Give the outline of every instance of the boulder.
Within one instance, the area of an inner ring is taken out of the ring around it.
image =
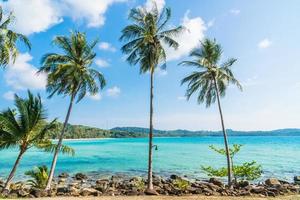
[[[278,179],[274,178],[270,178],[266,180],[265,183],[267,185],[273,187],[280,186],[281,184]]]
[[[216,185],[220,187],[224,187],[224,186],[223,182],[215,178],[210,178],[209,181],[209,183],[214,183],[212,184]]]
[[[33,187],[30,191],[30,194],[37,198],[49,196],[47,195],[49,194],[45,191],[40,189],[34,188]]]
[[[84,196],[97,196],[101,194],[100,192],[95,189],[91,188],[82,188],[80,192],[81,195]]]
[[[64,178],[65,179],[69,177],[69,174],[65,172],[62,173],[57,176],[60,178]]]
[[[106,192],[109,187],[109,180],[105,179],[100,179],[96,181],[95,189],[97,189],[99,191],[104,192],[102,193]]]
[[[174,174],[172,174],[171,176],[170,174],[170,179],[176,180],[174,179],[179,179],[180,177]]]
[[[75,175],[75,179],[78,180],[82,180],[80,181],[88,179],[87,175],[86,175],[82,173],[78,173],[76,174]]]
[[[69,188],[65,186],[60,186],[58,187],[57,188],[57,195],[62,196],[60,195],[64,195],[70,192]]]
[[[300,176],[294,176],[294,183],[300,185]]]
[[[240,188],[244,188],[250,185],[249,181],[243,180],[241,182],[240,180],[237,184],[238,187]]]

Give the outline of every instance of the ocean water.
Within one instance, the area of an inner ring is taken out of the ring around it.
[[[76,152],[75,156],[60,155],[58,160],[56,174],[63,172],[73,173],[81,172],[96,176],[102,177],[114,174],[122,174],[131,176],[140,175],[146,175],[147,165],[148,142],[147,138],[141,138],[135,139],[113,139],[91,140],[65,141],[64,143],[74,148]],[[154,173],[164,176],[168,176],[174,174],[186,175],[191,178],[208,178],[201,170],[201,165],[205,166],[210,165],[216,167],[221,167],[226,165],[226,158],[210,150],[208,146],[212,144],[218,147],[223,147],[223,137],[200,137],[194,138],[190,138],[155,138],[154,141],[158,146],[158,150],[154,152],[154,162],[153,160]],[[261,180],[271,177],[278,177],[288,181],[292,181],[294,175],[300,175],[300,137],[293,137],[251,136],[249,137],[244,136],[230,137],[229,142],[232,144],[244,144],[241,150],[233,162],[238,163],[255,160],[262,165],[263,173]],[[52,155],[35,149],[31,149],[24,156],[17,171],[16,181],[26,178],[24,172],[31,169],[35,166],[46,165],[50,167]],[[17,156],[17,149],[0,150],[0,177],[5,178],[8,174]]]

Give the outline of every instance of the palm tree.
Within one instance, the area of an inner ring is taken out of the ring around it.
[[[19,52],[18,48],[17,47],[17,42],[20,41],[24,43],[27,48],[31,49],[31,45],[27,37],[19,33],[14,32],[10,29],[9,28],[14,20],[14,17],[12,13],[9,13],[5,20],[4,17],[3,11],[1,5],[0,7],[0,66],[4,67],[8,65],[11,61],[14,62]]]
[[[231,188],[232,182],[232,165],[228,143],[227,135],[224,123],[223,115],[221,105],[220,96],[224,98],[227,87],[230,83],[236,85],[242,91],[242,87],[238,81],[234,76],[231,70],[231,66],[236,62],[236,59],[232,58],[221,64],[219,64],[222,54],[222,49],[220,45],[214,40],[205,39],[201,44],[201,47],[197,48],[190,53],[191,61],[184,61],[179,64],[187,66],[194,66],[198,70],[193,72],[182,80],[181,84],[188,83],[188,88],[186,92],[187,99],[189,99],[194,93],[198,92],[198,96],[197,100],[199,104],[201,103],[205,103],[207,108],[208,107],[217,100],[221,122],[225,146],[227,160],[228,176],[228,184]]]
[[[8,190],[11,182],[13,178],[18,166],[25,152],[29,149],[33,147],[47,151],[53,151],[56,145],[51,142],[47,137],[47,133],[55,128],[56,124],[55,125],[56,120],[51,121],[50,123],[46,123],[47,116],[46,111],[43,106],[41,100],[40,96],[35,96],[28,90],[28,98],[25,99],[15,95],[15,102],[16,110],[8,108],[8,109],[0,113],[0,120],[1,124],[0,131],[0,150],[15,147],[19,147],[19,154],[10,173],[4,186],[3,191]],[[74,151],[68,147],[64,147],[64,152],[74,153]]]
[[[48,170],[47,166],[43,165],[45,166],[40,166],[35,168],[35,169],[28,171],[25,172],[25,175],[32,177],[34,179],[28,180],[28,181],[30,185],[36,188],[40,188],[41,189],[46,187],[46,185],[48,178],[49,173]]]
[[[50,190],[59,151],[61,147],[66,127],[68,123],[74,101],[78,102],[84,98],[88,94],[94,95],[106,85],[105,80],[103,75],[92,67],[93,62],[96,54],[93,50],[97,43],[97,40],[90,43],[87,41],[85,33],[75,32],[71,32],[70,37],[64,36],[58,36],[54,38],[53,43],[62,50],[63,54],[51,53],[44,55],[41,61],[42,66],[38,72],[44,72],[48,74],[46,90],[50,93],[49,98],[56,94],[58,95],[71,96],[67,113],[59,138],[58,145],[54,153],[53,159],[47,184],[46,190]]]
[[[181,26],[169,29],[167,25],[171,15],[171,10],[168,8],[164,8],[161,13],[158,10],[156,4],[151,11],[148,11],[144,8],[134,8],[130,10],[129,18],[133,23],[125,27],[122,31],[121,41],[127,42],[121,49],[124,54],[128,55],[127,60],[131,65],[140,64],[140,73],[146,73],[150,72],[150,118],[149,141],[148,171],[148,181],[146,193],[150,194],[154,193],[152,181],[152,150],[154,146],[152,141],[153,135],[153,82],[155,69],[160,65],[161,68],[166,69],[166,53],[163,45],[177,49],[179,45],[173,38],[173,37],[178,35],[183,29]]]

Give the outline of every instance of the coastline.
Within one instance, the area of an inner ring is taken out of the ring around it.
[[[273,199],[288,200],[300,200],[300,195],[291,195],[293,196],[276,197],[278,198],[270,197],[234,197],[214,196],[209,196],[211,197],[205,196],[183,196],[179,197],[169,196],[112,196],[92,197],[64,197],[36,198],[39,200],[75,200],[79,199],[90,200],[269,200]],[[27,198],[23,199],[26,200]]]

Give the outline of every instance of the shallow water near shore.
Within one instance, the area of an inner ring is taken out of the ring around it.
[[[56,174],[63,172],[74,173],[81,172],[96,176],[102,177],[118,173],[130,176],[142,176],[146,174],[147,166],[148,141],[147,138],[129,138],[127,139],[82,140],[70,141],[65,141],[64,143],[74,148],[76,152],[75,156],[60,155],[58,161]],[[200,170],[201,165],[211,165],[215,167],[221,167],[226,165],[226,158],[210,150],[208,146],[212,144],[218,147],[223,147],[223,137],[191,137],[189,138],[155,138],[154,141],[158,146],[158,150],[154,152],[154,173],[164,176],[168,176],[171,174],[186,175],[191,178],[207,178],[205,174]],[[242,151],[235,157],[235,163],[240,163],[254,160],[261,164],[263,169],[263,175],[261,180],[271,177],[277,177],[288,181],[292,181],[294,175],[300,175],[300,137],[291,136],[287,137],[259,136],[237,136],[235,137],[230,137],[230,144],[243,144]],[[16,180],[21,180],[25,178],[24,172],[31,169],[35,166],[46,165],[50,167],[52,156],[50,153],[45,153],[35,149],[31,149],[26,153],[21,162],[17,172]],[[0,177],[5,178],[8,174],[17,156],[17,149],[0,150]]]

